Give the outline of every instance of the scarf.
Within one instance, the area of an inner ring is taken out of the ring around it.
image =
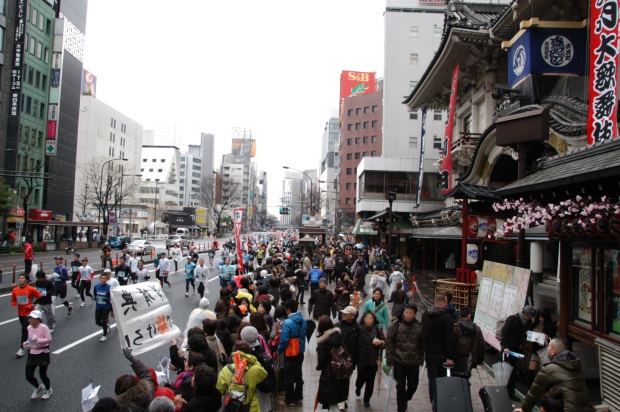
[[[191,371],[187,371],[182,373],[178,375],[177,379],[175,380],[174,387],[177,389],[179,389],[181,385],[185,378],[195,375],[193,370]]]

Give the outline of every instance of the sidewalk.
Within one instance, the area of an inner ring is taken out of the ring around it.
[[[316,370],[317,359],[316,346],[316,332],[306,346],[303,368],[304,386],[304,405],[296,407],[281,407],[274,405],[274,411],[282,412],[313,411],[319,383],[320,371]],[[351,412],[362,411],[397,411],[395,382],[393,382],[387,410],[386,406],[387,394],[386,385],[388,380],[385,374],[379,369],[375,383],[374,394],[370,401],[370,408],[364,408],[362,397],[355,397],[355,380],[358,374],[356,369],[350,380],[349,400],[347,411]],[[473,412],[485,412],[478,394],[481,387],[495,384],[494,380],[482,364],[477,369],[472,371],[472,376],[470,380]],[[414,397],[409,403],[409,411],[432,411],[428,390],[428,381],[425,369]],[[420,277],[417,282],[426,301],[432,299],[432,282],[426,278]],[[415,301],[419,308],[418,319],[422,318],[421,314],[426,308],[420,301],[417,295]],[[300,305],[300,312],[308,319],[306,305]],[[278,401],[284,400],[284,392],[281,392]],[[382,374],[380,384],[379,379],[380,372]],[[318,405],[317,410],[321,410],[321,405]]]

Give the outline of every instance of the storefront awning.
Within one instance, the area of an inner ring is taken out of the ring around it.
[[[6,220],[7,223],[18,223],[18,222],[22,223],[24,222],[24,218],[22,217],[8,217]]]
[[[379,233],[378,232],[372,229],[372,223],[364,220],[365,219],[357,219],[357,220],[353,229],[351,233],[354,235],[362,236],[366,235],[371,236],[375,236]]]
[[[451,239],[460,240],[462,237],[462,229],[460,225],[456,226],[440,227],[430,227],[416,228],[409,231],[409,235],[414,238],[427,239]]]

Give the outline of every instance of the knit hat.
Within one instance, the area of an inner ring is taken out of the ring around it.
[[[529,305],[528,305],[523,308],[523,313],[529,316],[533,319],[536,318],[537,313],[536,309]]]
[[[175,406],[172,400],[167,397],[164,396],[160,397],[156,397],[150,404],[148,410],[150,412],[171,411],[175,411]],[[165,388],[171,392],[173,391],[167,388]]]
[[[161,397],[165,397],[171,400],[175,400],[175,394],[173,390],[169,388],[165,387],[159,387],[154,393],[154,397],[156,398]]]
[[[267,270],[261,270],[260,274],[261,278],[262,276],[263,278],[268,276],[268,274]]]
[[[256,328],[252,326],[246,326],[241,332],[241,339],[251,345],[256,342],[259,338],[258,339],[259,334]]]
[[[118,404],[114,398],[109,397],[105,397],[98,400],[98,401],[95,405],[92,410],[92,412],[106,412],[115,410],[118,408]]]
[[[209,301],[206,297],[202,297],[199,303],[199,308],[202,309],[207,309],[209,305]]]

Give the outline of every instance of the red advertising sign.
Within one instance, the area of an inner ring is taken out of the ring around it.
[[[13,209],[10,214],[17,217],[24,217],[25,215],[25,211],[23,207],[19,206]]]
[[[53,120],[48,120],[47,127],[47,138],[50,139],[55,139],[57,136],[57,121]]]
[[[243,217],[243,213],[244,209],[242,208],[235,208],[233,213],[234,219],[233,219],[235,231],[235,235],[237,255],[237,259],[238,263],[237,264],[238,268],[242,271],[244,270],[243,255],[243,251],[241,241],[241,229]]]
[[[457,62],[453,70],[452,77],[452,81],[450,95],[450,99],[448,111],[448,120],[446,125],[443,143],[443,153],[441,174],[442,190],[442,194],[445,195],[452,189],[452,159],[451,152],[453,128],[456,102],[456,97],[458,86],[459,63]]]
[[[52,220],[52,211],[40,209],[31,209],[29,212],[29,218],[35,220]]]
[[[344,98],[364,94],[374,93],[376,88],[375,76],[375,72],[342,71],[340,83],[340,118],[342,118],[342,109]]]
[[[619,0],[590,0],[590,9],[589,80],[587,137],[589,144],[605,141],[618,136],[617,114],[618,98],[617,88],[618,64],[618,54]]]

